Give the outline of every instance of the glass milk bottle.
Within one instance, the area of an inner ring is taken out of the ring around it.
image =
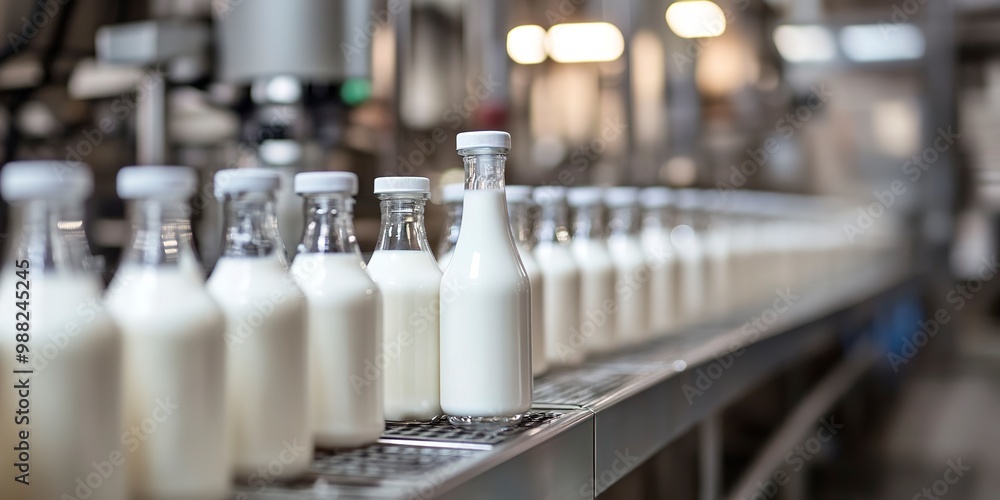
[[[292,275],[305,294],[308,302],[307,326],[310,349],[310,381],[314,435],[317,445],[323,447],[354,447],[376,441],[384,430],[382,376],[374,367],[381,353],[381,294],[366,270],[354,233],[352,209],[358,189],[358,176],[349,172],[306,172],[294,176],[294,190],[305,198],[304,232],[291,268]]]
[[[605,190],[605,202],[610,212],[608,245],[616,271],[615,290],[617,307],[616,316],[616,332],[622,344],[628,345],[643,341],[649,337],[649,282],[651,278],[639,234],[640,212],[638,202],[639,189],[631,187],[612,187]]]
[[[0,172],[0,193],[13,209],[9,227],[13,234],[2,267],[0,311],[5,319],[0,324],[0,369],[6,378],[0,391],[0,446],[4,450],[5,472],[0,479],[0,498],[24,500],[53,500],[69,495],[86,496],[93,500],[126,500],[126,475],[119,469],[128,450],[123,447],[121,417],[121,359],[122,339],[119,329],[101,303],[102,284],[98,275],[89,268],[92,263],[83,228],[83,203],[93,190],[92,174],[85,164],[54,161],[9,162]],[[107,472],[90,481],[96,470]]]
[[[686,325],[700,321],[706,298],[706,279],[704,245],[698,226],[700,215],[697,211],[697,193],[691,189],[677,190],[677,218],[675,226],[671,230],[671,241],[677,251],[678,261],[679,286],[675,295],[679,322]]]
[[[481,425],[506,425],[518,422],[532,404],[531,325],[530,315],[531,299],[530,283],[518,256],[511,232],[505,197],[505,161],[510,148],[510,134],[498,131],[461,132],[456,139],[458,154],[463,157],[466,190],[464,202],[462,227],[452,260],[444,276],[441,287],[442,299],[442,407],[452,424]]]
[[[732,280],[731,243],[731,229],[723,212],[722,199],[715,191],[704,190],[698,192],[703,210],[702,219],[706,280],[706,301],[711,298],[711,309],[713,314],[725,314],[731,311],[732,305],[735,300],[731,292],[734,288]]]
[[[532,186],[506,186],[505,192],[511,228],[518,254],[529,281],[531,292],[531,330],[532,374],[537,376],[548,370],[548,361],[544,353],[545,346],[544,333],[544,279],[540,267],[532,254],[533,242],[533,225],[530,215],[532,190]]]
[[[566,188],[555,186],[536,187],[533,193],[534,201],[540,206],[540,216],[536,226],[536,244],[533,255],[541,268],[545,283],[544,291],[545,329],[545,355],[552,365],[570,365],[580,363],[585,355],[580,327],[580,272],[570,248],[570,238],[567,206],[565,202]]]
[[[438,249],[438,260],[439,266],[443,272],[449,263],[453,254],[453,250],[458,239],[459,231],[462,221],[462,209],[464,193],[464,184],[460,183],[455,183],[441,186],[442,201],[445,207],[446,212],[445,217],[445,231]]]
[[[280,471],[274,472],[274,466],[266,470],[271,478],[291,478],[305,471],[312,459],[313,440],[310,427],[307,368],[306,298],[287,272],[287,258],[277,229],[275,209],[275,192],[281,180],[276,171],[254,168],[220,170],[215,177],[215,195],[224,200],[225,248],[208,282],[209,292],[222,307],[227,320],[226,341],[228,354],[227,391],[231,452],[237,476],[246,481],[282,457]]]
[[[605,240],[604,221],[604,210],[602,202],[603,189],[598,187],[571,187],[567,194],[567,202],[574,211],[573,218],[573,234],[571,249],[580,269],[580,333],[586,340],[586,350],[590,352],[604,352],[614,348],[617,340],[615,329],[615,268]]]
[[[133,236],[107,294],[108,310],[121,327],[124,337],[124,386],[125,428],[140,428],[151,410],[168,401],[178,407],[176,414],[164,419],[130,456],[128,470],[130,498],[225,498],[230,488],[231,472],[227,451],[225,412],[225,320],[222,310],[210,296],[200,275],[193,275],[184,260],[193,256],[183,253],[182,233],[189,210],[187,201],[197,189],[197,176],[192,168],[176,166],[123,167],[119,172],[117,185],[119,197],[128,201]]]
[[[643,214],[641,230],[641,238],[651,276],[649,284],[650,306],[649,326],[654,335],[661,335],[671,330],[675,324],[675,309],[676,253],[670,241],[670,233],[673,225],[671,211],[672,192],[667,187],[650,187],[640,191],[640,202],[643,208]]]
[[[383,177],[375,179],[374,191],[381,201],[381,228],[376,247],[367,268],[382,294],[382,316],[384,363],[384,405],[385,419],[393,421],[426,421],[440,415],[440,312],[439,295],[442,273],[430,250],[425,229],[424,212],[429,193],[429,179],[422,177]]]

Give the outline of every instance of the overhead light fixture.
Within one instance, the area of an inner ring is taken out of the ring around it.
[[[667,9],[665,14],[666,22],[673,33],[682,38],[704,38],[721,36],[725,31],[727,23],[725,14],[719,6],[710,0],[681,0],[670,5]]]
[[[543,27],[536,25],[522,25],[512,29],[507,33],[506,46],[508,55],[515,63],[526,65],[542,63],[547,57],[545,50],[545,42],[546,32]]]
[[[554,61],[562,63],[597,62],[615,61],[623,54],[625,45],[624,38],[620,30],[612,24],[605,22],[594,22],[592,23],[568,23],[555,25],[550,28],[545,39],[545,50]]]
[[[919,59],[924,55],[925,45],[925,39],[920,29],[912,24],[895,24],[891,25],[875,24],[846,26],[840,31],[839,39],[841,47],[848,59],[857,62],[876,62]]]
[[[790,63],[824,62],[833,60],[837,54],[835,42],[831,33],[826,27],[818,25],[781,25],[774,30],[773,37],[774,42],[782,58]]]

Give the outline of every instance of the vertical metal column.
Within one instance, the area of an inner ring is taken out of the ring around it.
[[[722,439],[719,413],[717,413],[705,419],[699,426],[698,432],[699,436],[699,500],[718,500],[720,496],[722,475]]]
[[[164,75],[157,71],[146,71],[146,85],[141,89],[136,110],[137,150],[137,159],[139,164],[162,164],[167,163],[166,102],[166,83]]]

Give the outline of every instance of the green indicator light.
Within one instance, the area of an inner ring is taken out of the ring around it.
[[[356,105],[368,100],[371,96],[371,85],[369,81],[365,79],[347,79],[342,85],[340,89],[340,94],[343,101],[349,105]]]

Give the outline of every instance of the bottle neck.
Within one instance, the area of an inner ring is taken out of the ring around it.
[[[330,193],[307,196],[305,199],[304,217],[305,223],[301,241],[297,249],[298,253],[354,253],[360,256],[360,249],[355,235],[353,223],[353,198],[343,193]]]
[[[187,253],[194,254],[190,229],[189,208],[183,200],[161,200],[147,199],[134,201],[129,204],[130,216],[133,230],[132,241],[123,259],[124,263],[158,266],[179,266],[182,254]]]
[[[224,203],[224,257],[262,257],[275,255],[287,266],[287,256],[278,234],[274,193],[264,193],[248,192],[226,196]]]
[[[559,242],[564,243],[570,241],[570,233],[568,227],[568,209],[565,203],[548,203],[540,205],[540,216],[536,231],[536,240],[539,242]]]
[[[8,265],[14,261],[29,260],[31,270],[67,272],[89,272],[99,269],[99,264],[90,253],[83,227],[83,204],[41,200],[30,200],[13,206],[10,227],[15,228],[8,254]]]
[[[530,211],[531,207],[529,203],[523,202],[508,202],[507,206],[508,210],[508,215],[513,236],[516,244],[529,248],[533,245],[532,227],[532,223]]]
[[[446,204],[445,225],[444,235],[439,246],[439,255],[442,255],[453,249],[457,243],[462,221],[463,207],[462,202],[454,203],[455,202]]]
[[[674,217],[669,207],[659,207],[657,208],[651,208],[645,211],[643,215],[642,225],[642,229],[647,230],[670,230],[674,225]]]
[[[639,228],[639,211],[637,207],[633,206],[617,207],[610,209],[609,220],[609,236],[626,236],[637,235]]]
[[[424,218],[425,205],[427,198],[427,194],[384,194],[379,196],[381,208],[381,228],[375,250],[394,250],[431,251],[427,239]]]
[[[465,173],[465,190],[499,190],[505,188],[505,173],[506,149],[500,148],[472,148],[458,151],[463,157]]]
[[[573,220],[573,239],[585,239],[596,240],[603,239],[605,235],[603,220],[603,207],[600,205],[593,205],[589,206],[583,206],[576,208]]]

